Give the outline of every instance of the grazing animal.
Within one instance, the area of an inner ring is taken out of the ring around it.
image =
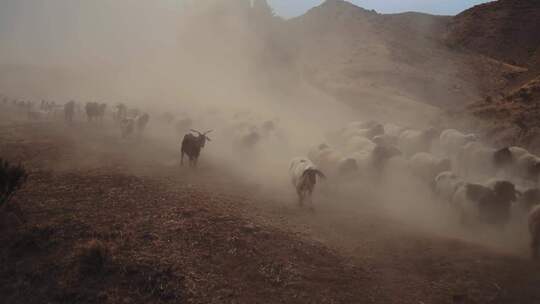
[[[113,111],[113,120],[118,123],[122,123],[122,122],[126,117],[127,119],[127,107],[122,103],[120,103],[116,105]]]
[[[150,115],[146,113],[142,114],[135,118],[137,136],[141,136],[144,130],[149,122],[150,118]]]
[[[196,130],[190,130],[198,135],[196,136],[193,134],[186,134],[183,139],[181,147],[181,165],[183,165],[184,155],[186,154],[189,158],[191,168],[197,166],[198,159],[200,155],[201,149],[205,147],[206,141],[211,141],[211,139],[206,135],[213,131],[212,130],[202,133]]]
[[[451,161],[446,158],[439,158],[429,153],[425,152],[421,152],[414,155],[409,161],[409,167],[412,173],[420,179],[426,182],[430,182],[434,180],[440,173],[445,172],[451,170]]]
[[[238,140],[237,138],[237,142],[241,148],[246,149],[250,149],[255,147],[262,139],[262,137],[256,127],[254,127],[249,130],[246,131],[244,135],[243,133]]]
[[[396,138],[400,138],[399,137],[406,129],[406,128],[395,124],[389,123],[385,124],[384,123],[384,128],[385,134],[389,135]]]
[[[384,135],[384,127],[380,124],[374,122],[366,123],[356,122],[351,123],[342,131],[341,135],[342,141],[347,141],[354,137],[361,137],[372,140],[375,136]]]
[[[349,177],[354,174],[358,172],[359,168],[357,163],[355,159],[345,157],[340,153],[334,149],[325,144],[322,144],[310,150],[308,154],[308,158],[313,161],[316,165],[329,175],[333,177]]]
[[[398,137],[393,135],[385,134],[381,135],[378,135],[374,137],[373,137],[372,141],[376,144],[381,145],[389,145],[396,146],[398,143]]]
[[[503,228],[510,219],[511,204],[517,200],[517,192],[514,185],[507,181],[496,181],[490,187],[478,184],[465,183],[459,187],[453,197],[453,204],[461,214],[462,223],[469,224],[475,221],[481,223],[490,225],[499,228]]]
[[[540,245],[540,206],[535,206],[530,212],[528,216],[528,225],[530,236],[530,241],[531,255],[534,260],[539,259]]]
[[[365,137],[361,136],[353,136],[347,140],[345,147],[345,152],[350,153],[358,152],[361,153],[368,153],[374,150],[377,145],[371,140]]]
[[[134,118],[125,118],[123,119],[122,119],[120,127],[121,129],[121,135],[124,139],[128,137],[135,132],[136,122]]]
[[[460,188],[465,182],[455,174],[451,171],[447,171],[439,174],[437,176],[434,180],[433,189],[435,193],[444,203],[451,204],[454,195],[458,188]]]
[[[540,188],[530,188],[532,189],[528,189],[521,193],[521,194],[517,201],[517,207],[518,207],[521,214],[528,214],[535,206],[540,205]]]
[[[300,206],[302,205],[307,198],[313,208],[312,196],[315,186],[317,182],[317,177],[325,179],[326,177],[310,160],[306,158],[300,157],[292,160],[289,169],[289,171],[292,183],[296,190],[298,197]]]
[[[74,101],[70,101],[64,105],[64,116],[66,123],[73,123],[73,120],[75,112],[75,103]]]
[[[41,110],[28,110],[27,113],[29,119],[32,120],[41,120],[45,119],[49,116],[47,111]]]
[[[400,151],[396,148],[392,146],[380,145],[376,145],[371,151],[367,151],[352,153],[351,157],[356,160],[361,170],[374,170],[379,171],[383,169],[387,161],[392,158],[398,156],[402,155]]]
[[[518,147],[510,147],[509,149],[512,154],[514,162],[512,166],[513,174],[525,180],[531,181],[537,183],[540,179],[540,158],[530,153],[526,150]]]
[[[440,147],[442,151],[441,152],[447,157],[455,157],[467,143],[477,141],[477,136],[473,134],[464,134],[454,129],[448,129],[443,131],[440,135],[439,140]]]
[[[100,104],[96,102],[90,102],[86,104],[85,108],[88,120],[89,121],[99,120],[102,121],[106,110],[107,105],[103,103],[101,104]]]
[[[406,130],[402,132],[399,136],[398,141],[398,145],[399,149],[403,152],[403,154],[409,157],[417,153],[424,152],[430,152],[433,142],[437,136],[437,131],[432,128],[423,131],[417,130]]]
[[[513,156],[508,148],[498,150],[484,145],[482,143],[473,141],[465,144],[461,149],[456,158],[456,166],[463,175],[468,178],[475,177],[480,177],[493,176],[497,174],[499,170],[507,168],[513,161]]]

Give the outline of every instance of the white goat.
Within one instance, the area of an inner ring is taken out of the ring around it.
[[[325,179],[325,175],[308,159],[303,157],[292,159],[289,169],[289,171],[292,183],[295,188],[298,195],[300,205],[303,205],[305,199],[308,199],[313,208],[312,198],[312,194],[314,190],[315,186],[317,182],[317,177]]]

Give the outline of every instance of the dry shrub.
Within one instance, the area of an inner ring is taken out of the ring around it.
[[[110,262],[112,258],[111,250],[109,246],[101,241],[93,239],[88,241],[85,245],[81,246],[79,254],[80,270],[81,274],[90,275],[94,275],[102,273],[106,267]]]
[[[22,165],[14,165],[7,161],[0,158],[0,207],[1,207],[8,203],[17,190],[19,190],[26,181],[28,175],[26,171]]]

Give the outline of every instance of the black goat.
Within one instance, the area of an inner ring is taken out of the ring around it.
[[[213,131],[212,130],[202,133],[198,131],[191,129],[191,131],[198,134],[197,136],[193,134],[186,134],[183,139],[182,143],[181,152],[181,165],[183,165],[184,155],[185,153],[189,158],[190,166],[194,167],[197,166],[197,162],[200,154],[201,149],[205,147],[206,141],[211,141],[207,134]]]

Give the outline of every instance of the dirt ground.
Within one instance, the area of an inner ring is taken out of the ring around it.
[[[292,195],[268,195],[254,183],[238,178],[223,166],[203,158],[197,170],[178,166],[178,150],[160,146],[156,139],[145,138],[140,142],[120,142],[115,130],[107,125],[93,125],[81,122],[69,127],[60,122],[34,122],[16,121],[0,115],[0,156],[12,161],[21,161],[30,171],[29,181],[13,200],[23,211],[28,223],[20,223],[14,215],[5,216],[0,226],[0,302],[7,303],[426,303],[540,303],[540,265],[530,261],[526,255],[509,253],[429,232],[379,213],[377,207],[352,208],[353,201],[320,203],[314,212],[297,206]]]

